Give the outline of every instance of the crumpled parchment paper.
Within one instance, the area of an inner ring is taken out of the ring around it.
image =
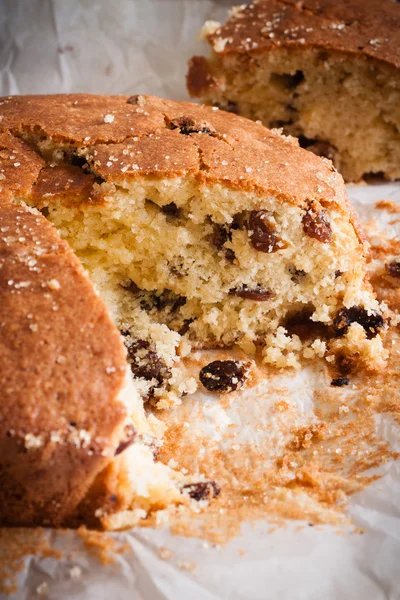
[[[89,552],[75,532],[44,532],[51,546],[62,551],[62,558],[26,556],[25,567],[17,576],[18,591],[12,596],[20,600],[43,597],[55,599],[172,600],[321,600],[352,599],[375,600],[400,598],[400,462],[390,462],[379,471],[385,475],[352,498],[349,511],[356,523],[366,530],[364,534],[338,532],[331,526],[298,529],[298,522],[291,522],[269,534],[267,522],[242,525],[241,534],[222,547],[214,546],[199,539],[171,536],[167,528],[155,530],[145,529],[112,535],[119,545],[126,544],[129,549],[114,553],[112,563],[105,565]],[[0,95],[37,93],[80,92],[113,94],[149,93],[176,99],[187,99],[185,84],[186,62],[193,54],[206,51],[195,37],[204,20],[223,20],[232,0],[29,0],[0,0]],[[349,186],[349,193],[362,220],[367,221],[376,216],[378,229],[385,228],[394,237],[400,233],[399,224],[389,224],[394,216],[374,209],[376,200],[389,199],[400,203],[400,183],[369,186]],[[377,417],[377,430],[382,437],[390,441],[394,450],[400,450],[400,428],[389,416]],[[168,561],[160,557],[159,547],[168,548],[171,557]]]

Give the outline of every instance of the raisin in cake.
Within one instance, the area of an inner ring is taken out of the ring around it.
[[[144,400],[165,409],[201,385],[215,393],[234,391],[247,379],[252,356],[259,351],[265,362],[278,366],[297,366],[299,359],[325,355],[327,360],[381,368],[384,363],[382,339],[386,321],[369,285],[366,272],[367,246],[346,195],[343,181],[329,162],[299,148],[296,141],[255,123],[213,108],[146,97],[62,95],[2,98],[0,102],[0,464],[0,522],[10,524],[68,524],[98,521],[104,526],[119,527],[156,508],[182,501],[181,489],[195,484],[152,458],[162,432],[155,416],[145,417]],[[227,347],[238,344],[249,360],[214,362],[195,374],[184,366],[191,348]],[[306,320],[310,335],[304,340],[291,330]]]
[[[213,48],[210,59],[198,56],[191,59],[188,76],[188,87],[191,95],[255,120],[259,119],[268,127],[283,127],[284,132],[299,137],[302,146],[333,161],[346,180],[359,180],[364,174],[379,173],[389,179],[400,178],[400,3],[389,0],[261,0],[232,9],[231,15],[225,26],[215,22],[207,22],[201,33]]]

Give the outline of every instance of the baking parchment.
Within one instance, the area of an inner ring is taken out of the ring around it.
[[[392,462],[381,469],[383,477],[352,498],[349,513],[366,532],[362,535],[351,532],[341,535],[331,526],[298,529],[299,522],[291,522],[271,533],[267,522],[243,525],[240,535],[221,547],[211,545],[199,539],[171,536],[167,528],[154,530],[144,529],[112,536],[120,543],[128,543],[129,550],[115,554],[113,564],[104,565],[88,551],[75,532],[46,532],[50,546],[61,549],[63,557],[59,559],[26,556],[24,569],[17,576],[18,590],[12,597],[20,599],[44,597],[60,600],[72,598],[80,599],[211,600],[223,599],[242,600],[334,600],[338,599],[393,600],[400,598],[400,463]],[[78,92],[114,94],[149,93],[176,99],[187,99],[184,79],[188,57],[206,51],[195,37],[204,20],[223,20],[232,1],[192,0],[0,0],[0,95]],[[395,238],[400,232],[391,215],[374,209],[376,200],[390,199],[400,204],[400,184],[349,186],[350,196],[361,219],[367,221],[376,218],[377,228],[383,228]],[[290,383],[294,399],[305,416],[312,409],[309,391],[318,381],[309,370]],[[377,417],[377,429],[383,438],[390,440],[395,450],[400,450],[399,426],[387,416]],[[159,547],[171,550],[171,560],[160,558]],[[207,409],[214,400],[201,398]],[[214,421],[207,419],[212,431]]]

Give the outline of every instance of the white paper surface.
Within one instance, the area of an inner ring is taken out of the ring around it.
[[[267,533],[268,525],[259,521],[256,526],[244,525],[241,534],[222,548],[206,547],[201,540],[171,536],[167,530],[139,530],[133,533],[115,534],[116,539],[128,542],[133,551],[116,555],[116,564],[103,566],[85,550],[74,532],[48,532],[53,546],[72,553],[70,559],[56,560],[49,558],[26,557],[26,567],[18,577],[20,588],[13,598],[24,599],[40,597],[36,590],[42,591],[42,597],[60,600],[72,598],[80,599],[209,600],[337,600],[395,600],[400,598],[400,462],[387,464],[383,470],[385,476],[351,499],[350,513],[366,533],[341,535],[332,527],[296,529],[298,523],[291,522],[274,533]],[[0,0],[0,94],[78,92],[117,94],[149,93],[177,99],[186,99],[185,80],[186,62],[195,53],[203,53],[206,49],[195,38],[204,20],[223,20],[231,1],[193,0]],[[382,186],[349,186],[350,195],[362,219],[369,220],[374,214],[374,201],[389,198],[400,203],[400,185],[389,184]],[[387,416],[376,421],[380,435],[400,447],[400,428]],[[166,547],[174,553],[169,562],[158,557],[159,546]],[[79,564],[83,574],[75,581],[71,576],[71,569]],[[306,397],[299,408],[307,419],[310,407]],[[187,562],[196,564],[192,573],[177,566]],[[388,225],[393,236],[400,234],[399,224]],[[394,217],[380,210],[379,217],[388,223]]]

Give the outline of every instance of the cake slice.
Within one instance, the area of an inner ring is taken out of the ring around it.
[[[338,368],[384,368],[383,336],[386,326],[384,308],[378,303],[369,284],[366,269],[368,247],[346,195],[344,184],[331,163],[299,148],[296,141],[253,122],[213,108],[143,96],[125,97],[61,95],[3,98],[0,103],[0,523],[11,525],[68,525],[83,522],[111,527],[127,526],[156,509],[189,500],[199,474],[184,475],[153,459],[163,430],[146,402],[163,409],[178,403],[200,385],[212,393],[228,393],[250,384],[253,364],[257,358],[277,367],[298,366],[302,360],[324,357]],[[243,360],[217,360],[189,369],[186,358],[193,349],[229,347],[240,346]]]
[[[95,293],[77,258],[40,213],[8,201],[3,197],[0,205],[0,525],[24,526],[41,525],[60,526],[84,524],[94,526],[117,527],[131,525],[151,511],[185,499],[181,495],[184,477],[160,463],[154,463],[154,452],[162,432],[154,421],[146,419],[142,399],[127,370],[126,353],[118,331],[113,324],[102,301]],[[21,169],[13,168],[20,182],[27,161],[33,169],[41,161],[18,141],[11,144],[13,153],[17,147]]]
[[[196,56],[190,62],[187,81],[190,94],[206,102],[262,122],[269,127],[282,127],[284,132],[298,137],[302,146],[333,161],[346,180],[355,182],[368,174],[379,174],[388,179],[398,179],[400,173],[400,4],[392,0],[260,0],[234,8],[226,24],[207,22],[202,31],[203,39],[208,41],[212,49],[211,58]]]

